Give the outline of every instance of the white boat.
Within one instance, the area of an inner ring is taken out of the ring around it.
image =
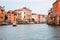
[[[32,24],[34,24],[34,22],[29,22]]]
[[[16,26],[17,25],[16,22],[12,22],[14,23],[11,25]]]

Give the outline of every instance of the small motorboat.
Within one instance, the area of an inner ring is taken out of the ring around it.
[[[15,21],[12,25],[15,26],[17,25]]]
[[[29,22],[32,24],[34,24],[34,22]]]

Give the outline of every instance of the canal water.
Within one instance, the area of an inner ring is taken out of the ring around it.
[[[15,27],[11,26],[13,25],[0,26],[0,40],[60,40],[60,27],[58,26],[50,26],[46,24],[20,24],[22,25],[18,25]]]

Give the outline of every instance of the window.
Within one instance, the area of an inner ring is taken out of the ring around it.
[[[4,17],[0,17],[2,20],[3,18]]]
[[[25,19],[25,16],[24,17]]]
[[[4,11],[2,8],[1,11]]]

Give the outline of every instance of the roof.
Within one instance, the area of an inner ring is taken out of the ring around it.
[[[25,7],[24,7],[20,10],[24,10],[23,9],[31,11],[29,8]]]

